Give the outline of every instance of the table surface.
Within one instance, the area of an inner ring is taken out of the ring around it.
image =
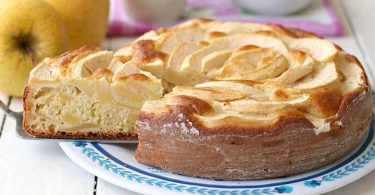
[[[92,195],[116,195],[114,194],[132,195],[137,194],[115,186],[89,173],[71,161],[63,152],[57,143],[45,141],[31,141],[19,139],[15,135],[15,121],[0,113],[0,195],[17,195],[21,194],[36,195]],[[330,38],[329,39],[341,46],[344,50],[357,56],[363,64],[367,64],[367,67],[374,67],[375,63],[375,51],[375,39],[373,35],[375,28],[373,23],[375,16],[373,10],[375,7],[375,1],[371,0],[353,1],[354,0],[332,1],[345,27],[345,36]],[[350,195],[354,194],[363,195],[375,195],[375,189],[374,182],[375,180],[375,170],[359,180],[330,193],[326,195]],[[129,38],[109,38],[103,43],[102,47],[112,50],[116,50],[130,40]],[[18,98],[10,97],[0,93],[0,99],[6,102],[15,110],[22,110],[22,100]],[[366,70],[369,75],[369,70]]]

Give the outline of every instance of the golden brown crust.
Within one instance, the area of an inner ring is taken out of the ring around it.
[[[294,38],[300,38],[311,37],[322,38],[322,37],[317,35],[317,34],[310,32],[305,31],[300,29],[294,28],[287,28],[281,25],[277,24],[267,24],[271,26],[272,26],[275,31],[278,32],[282,33]]]
[[[214,22],[215,20],[208,18],[204,18],[203,17],[195,19],[200,22],[198,23],[204,23],[202,24],[207,23]]]
[[[23,98],[22,96],[23,103],[24,113],[30,110],[30,108],[27,101],[26,101],[28,97],[28,95],[30,91],[29,87],[27,84],[24,89]],[[24,119],[25,121],[25,116]]]
[[[208,35],[210,38],[217,38],[226,36],[227,34],[223,32],[215,31],[211,31],[213,32],[209,32]]]
[[[188,110],[189,113],[204,114],[209,114],[213,112],[215,112],[214,111],[210,104],[203,100],[193,97],[183,95],[179,95],[177,96],[173,96],[170,101],[174,101],[173,102],[178,108],[179,109],[183,109]]]
[[[260,48],[258,46],[252,45],[246,45],[244,46],[243,46],[237,49],[237,51],[243,51],[255,49]]]
[[[139,73],[133,73],[135,74],[125,75],[120,76],[118,80],[123,81],[130,80],[134,80],[145,81],[149,80],[149,78],[143,74]]]
[[[156,59],[163,59],[167,56],[162,52],[158,51],[155,49],[155,45],[154,41],[150,40],[140,40],[135,43],[133,47],[135,52],[134,55],[135,61],[144,62],[148,62],[152,61]]]
[[[245,122],[243,124],[239,118],[227,118],[221,121],[219,127],[213,128],[209,128],[201,124],[194,116],[196,114],[208,114],[213,112],[211,105],[199,99],[187,96],[178,96],[174,96],[177,105],[169,107],[170,111],[166,114],[159,115],[141,112],[138,119],[140,121],[147,121],[151,126],[155,126],[154,121],[166,123],[173,123],[173,121],[178,121],[178,114],[182,112],[187,119],[193,122],[194,126],[198,129],[201,135],[226,134],[254,135],[273,134],[290,124],[297,124],[302,127],[310,128],[314,128],[314,125],[303,115],[293,110],[290,111],[286,110],[281,113],[279,118],[272,122],[268,123],[261,123],[250,126]],[[316,97],[317,104],[321,105],[319,108],[326,109],[322,112],[331,112],[334,110],[338,110],[337,115],[333,115],[325,120],[328,122],[335,121],[339,121],[344,117],[343,113],[356,97],[357,97],[363,93],[370,93],[368,89],[362,90],[358,90],[350,93],[344,96],[340,104],[334,101],[338,99],[336,95],[332,95],[320,97]],[[237,121],[235,125],[227,125],[233,122],[231,121]],[[321,104],[327,104],[327,107]],[[317,93],[321,95],[325,93]]]
[[[92,52],[92,51],[96,51],[100,49],[96,47],[84,46],[76,50],[62,54],[54,64],[54,65],[65,69],[69,67],[66,67],[73,61],[81,56],[84,56]]]
[[[110,69],[106,68],[98,68],[92,75],[93,78],[99,79],[103,77],[108,78],[110,80],[113,75],[113,73]]]
[[[189,102],[189,104],[172,106],[169,106],[169,112],[159,115],[148,113],[141,112],[138,117],[138,121],[144,122],[150,124],[148,125],[157,129],[162,127],[158,125],[163,124],[175,123],[174,122],[180,119],[179,115],[182,114],[184,118],[192,123],[192,127],[199,129],[199,135],[221,135],[219,134],[227,135],[231,135],[235,134],[240,135],[255,136],[268,134],[266,135],[276,134],[282,129],[286,126],[290,124],[298,124],[299,127],[314,128],[310,121],[308,120],[302,115],[297,112],[293,111],[284,111],[285,116],[281,116],[271,123],[260,123],[250,126],[245,120],[243,121],[239,118],[235,118],[229,117],[224,119],[220,121],[219,127],[209,128],[205,126],[198,120],[194,116],[194,115],[208,110],[206,106],[205,107],[201,106],[196,102]],[[236,121],[236,126],[231,122],[234,120]]]
[[[314,110],[313,112],[317,113],[321,116],[327,117],[336,114],[339,108],[342,97],[339,91],[324,89],[325,88],[311,92],[311,106]]]
[[[293,37],[297,38],[310,37],[324,38],[314,33],[305,31],[300,29],[291,28],[291,29],[288,30],[293,33]]]
[[[84,133],[80,132],[42,132],[33,130],[32,128],[26,127],[25,132],[33,136],[44,138],[66,139],[76,139],[89,140],[93,139],[100,140],[137,140],[137,133],[121,132],[107,132],[89,131]]]
[[[366,74],[365,73],[364,75],[365,71],[362,65],[358,59],[358,58],[350,54],[345,54],[346,59],[351,62],[358,65],[358,67],[360,67],[362,69],[363,73],[361,76],[361,80],[365,82],[365,87],[369,86],[368,79]]]

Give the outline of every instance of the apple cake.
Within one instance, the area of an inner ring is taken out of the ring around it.
[[[34,69],[25,91],[25,130],[34,135],[61,137],[99,138],[103,137],[121,139],[138,136],[138,145],[135,156],[136,160],[142,163],[180,174],[199,177],[232,180],[268,178],[286,176],[303,172],[331,163],[354,149],[366,134],[372,115],[372,99],[370,87],[363,69],[359,61],[336,45],[313,34],[276,25],[231,22],[197,19],[169,28],[162,28],[145,34],[116,52],[83,49],[64,55],[58,59],[47,59]]]

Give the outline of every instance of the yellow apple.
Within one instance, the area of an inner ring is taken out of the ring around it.
[[[105,36],[107,29],[108,24],[109,4],[109,0],[45,0],[48,2],[57,10],[65,22],[67,29],[69,46],[69,50],[73,50],[78,48],[84,45],[97,46],[101,43]]]
[[[53,7],[43,0],[1,0],[0,3],[0,91],[9,95],[18,96],[22,95],[23,88],[29,73],[33,66],[44,58],[50,56],[55,56],[60,54],[66,50],[67,46],[66,34],[63,21]]]

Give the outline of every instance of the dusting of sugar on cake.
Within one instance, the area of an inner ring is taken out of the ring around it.
[[[194,135],[199,135],[199,130],[194,127],[192,122],[188,119],[186,119],[186,121],[190,127],[189,129],[190,133],[192,133]]]
[[[145,129],[143,130],[151,131],[152,130],[149,124],[145,122],[139,121],[137,121],[136,124],[136,126]]]
[[[181,113],[177,115],[178,119],[177,122],[171,123],[164,123],[161,129],[161,133],[165,133],[169,132],[175,128],[180,129],[181,131],[181,133],[186,134],[198,135],[199,134],[199,130],[194,127],[192,122],[188,119],[186,119],[182,113]]]
[[[172,129],[173,128],[173,124],[169,123],[165,123],[167,124],[163,124],[163,126],[161,130],[161,133],[165,133],[168,129]]]
[[[178,121],[182,121],[184,119],[184,115],[181,113],[179,114],[178,115]]]
[[[185,123],[181,123],[180,125],[182,129],[182,133],[187,133],[185,134],[189,133],[189,129],[186,127]]]
[[[178,122],[175,122],[175,127],[180,128],[181,128],[181,133],[186,134],[190,134],[197,135],[199,134],[199,130],[194,127],[192,122],[183,115],[183,113],[179,113],[177,116],[178,118]]]
[[[316,128],[314,128],[315,134],[317,135],[321,133],[330,131],[331,128],[331,122],[326,123],[327,122],[323,123],[320,127]],[[339,126],[343,126],[343,125],[342,121],[335,121],[333,122],[332,123],[335,125]]]
[[[145,146],[143,147],[147,148],[151,148],[151,144],[147,143],[143,145]]]
[[[314,128],[315,134],[317,135],[321,133],[330,131],[330,123],[325,123],[327,122],[323,123],[320,127],[316,128]]]
[[[195,135],[199,135],[199,130],[192,126],[190,129],[190,132]]]
[[[339,126],[343,126],[343,123],[340,121],[335,121],[334,124]]]
[[[173,124],[169,123],[165,124],[164,123],[163,128],[172,128],[173,126]]]

